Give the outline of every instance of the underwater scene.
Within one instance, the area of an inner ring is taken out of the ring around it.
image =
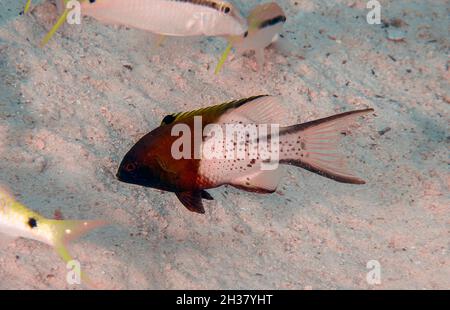
[[[234,0],[0,0],[0,289],[115,290],[209,290],[450,289],[450,176],[449,172],[450,70],[450,7],[448,1],[390,0]]]

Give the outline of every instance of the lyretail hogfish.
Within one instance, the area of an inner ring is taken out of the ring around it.
[[[205,213],[202,199],[213,199],[206,189],[214,188],[227,184],[247,191],[261,193],[274,193],[280,181],[281,171],[277,165],[272,170],[265,167],[274,157],[279,164],[294,165],[316,173],[339,182],[355,184],[365,184],[363,180],[355,176],[345,165],[345,158],[337,150],[337,145],[343,131],[359,118],[373,111],[372,109],[356,110],[301,124],[278,128],[278,132],[261,131],[265,124],[276,127],[284,121],[283,109],[276,97],[263,95],[235,101],[194,111],[168,115],[164,118],[162,124],[139,140],[124,157],[117,172],[117,178],[123,182],[174,192],[185,207],[194,212]],[[222,133],[230,127],[238,130],[232,133],[245,138],[240,140],[232,139]],[[266,149],[270,156],[252,147],[271,144]],[[258,128],[258,135],[254,135],[253,128]],[[179,135],[191,131],[191,136]]]

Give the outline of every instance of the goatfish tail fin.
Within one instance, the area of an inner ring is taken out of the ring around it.
[[[24,14],[27,14],[29,12],[31,5],[31,1],[33,0],[27,0],[26,4],[24,8]]]
[[[239,54],[247,50],[255,49],[259,67],[262,67],[264,60],[264,48],[268,46],[274,38],[274,34],[270,32],[262,32],[268,27],[280,25],[280,31],[282,26],[286,21],[286,16],[281,7],[277,3],[274,2],[258,5],[251,11],[247,19],[248,29],[243,36],[232,36],[228,37],[229,44],[222,55],[215,71],[216,76],[220,72],[232,48],[233,47],[237,48]]]
[[[45,36],[42,40],[40,44],[41,49],[42,48],[46,45],[56,32],[63,24],[66,20],[69,12],[70,10],[66,8],[65,8],[62,15],[60,16],[58,20],[52,28]]]
[[[365,109],[363,110],[352,111],[317,120],[284,128],[280,130],[280,163],[294,165],[342,183],[359,184],[365,184],[365,181],[353,175],[346,165],[346,158],[337,151],[339,141],[342,136],[342,132],[345,130],[360,117],[374,111],[373,109]]]
[[[228,57],[232,49],[233,45],[231,41],[232,40],[230,40],[218,63],[215,70],[215,75],[218,75],[220,72]]]
[[[62,12],[64,7],[70,0],[56,0],[57,10],[58,8],[58,13],[60,13]],[[32,0],[27,0],[26,4],[25,5],[23,13],[26,14],[30,11],[31,5]],[[84,0],[80,0],[82,1]]]
[[[74,240],[77,239],[88,232],[99,227],[107,225],[107,223],[103,221],[97,220],[93,221],[71,220],[47,220],[49,225],[52,229],[53,233],[53,242],[52,244],[58,254],[63,260],[66,264],[73,260],[73,259],[67,248],[68,244]],[[80,273],[80,278],[83,284],[95,288],[96,286],[89,278],[81,268]]]

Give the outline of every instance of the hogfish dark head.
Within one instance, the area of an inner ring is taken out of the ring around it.
[[[117,173],[118,180],[127,183],[169,191],[175,191],[189,189],[194,186],[193,180],[195,180],[196,166],[196,160],[185,159],[175,160],[171,153],[172,145],[177,138],[171,135],[171,131],[172,125],[165,125],[157,128],[140,139],[128,152],[122,160]]]

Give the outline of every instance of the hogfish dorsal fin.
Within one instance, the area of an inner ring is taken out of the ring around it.
[[[245,124],[276,124],[281,125],[286,121],[287,117],[286,111],[280,102],[279,97],[273,96],[262,96],[246,102],[232,109],[227,110],[219,119],[219,123],[228,124],[240,123]]]
[[[233,101],[213,106],[192,111],[176,113],[165,116],[160,125],[168,125],[177,122],[181,122],[196,116],[206,116],[209,118],[214,118],[218,119],[225,115],[233,115],[230,113],[242,113],[247,117],[251,117],[254,123],[263,123],[272,119],[278,114],[276,110],[274,112],[275,106],[279,109],[280,107],[276,98],[268,95],[260,95]],[[220,123],[224,123],[221,120]]]

